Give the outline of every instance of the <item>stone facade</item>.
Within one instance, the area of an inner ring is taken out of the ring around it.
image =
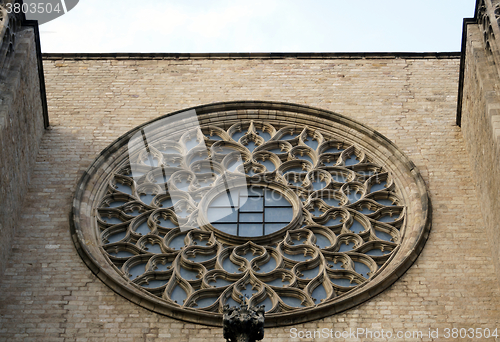
[[[77,183],[88,167],[104,148],[134,127],[172,111],[208,103],[244,100],[260,100],[296,103],[333,111],[371,127],[391,140],[414,162],[426,183],[433,209],[432,228],[427,242],[416,262],[388,289],[356,307],[322,319],[285,327],[266,328],[264,341],[323,340],[317,333],[332,330],[345,334],[339,340],[354,341],[375,340],[376,333],[404,334],[401,338],[381,338],[377,340],[440,341],[459,340],[452,329],[478,329],[482,333],[498,329],[500,301],[498,281],[498,200],[499,196],[498,105],[497,92],[499,75],[494,63],[495,46],[490,42],[496,31],[495,20],[491,20],[484,36],[484,26],[471,21],[467,26],[461,107],[461,127],[456,125],[457,95],[459,86],[460,64],[459,54],[342,54],[170,55],[166,54],[146,55],[46,55],[44,65],[51,126],[42,136],[38,154],[35,149],[43,128],[42,120],[11,114],[12,126],[2,126],[2,208],[22,209],[20,218],[10,215],[8,232],[3,220],[0,260],[6,265],[0,284],[0,341],[149,341],[223,341],[222,328],[188,323],[155,313],[133,303],[112,290],[90,271],[77,253],[69,231],[71,210]],[[20,81],[7,89],[21,92],[28,101],[12,102],[9,108],[13,113],[24,104],[35,106],[39,98],[25,90],[31,85],[36,93],[33,54],[25,53],[30,69],[19,68]],[[468,341],[499,340],[483,337],[466,330]],[[368,329],[373,333],[352,338],[349,330]],[[495,8],[486,1],[488,17],[495,16]],[[26,42],[25,51],[33,51],[33,46]],[[26,161],[7,160],[24,156]],[[6,258],[9,243],[12,248]]]
[[[493,9],[488,2],[484,3],[480,2],[479,7],[486,16],[480,17],[479,24],[472,23],[467,26],[466,45],[463,80],[463,92],[461,112],[461,126],[481,206],[498,278],[500,281],[500,252],[498,247],[500,243],[500,106],[499,80],[500,70],[498,64],[500,60],[500,51],[497,46],[498,42],[494,38],[496,34],[484,34],[496,30],[500,36],[500,29],[495,21],[492,25],[486,20],[487,16],[486,12]]]
[[[43,107],[40,95],[35,36],[33,28],[23,27],[15,35],[15,43],[11,46],[12,51],[8,57],[2,59],[4,69],[1,70],[0,89],[0,197],[2,201],[0,208],[0,275],[5,270],[5,261],[10,253],[13,236],[18,225],[25,192],[30,181],[31,172],[34,167],[41,137],[44,131]],[[4,40],[3,46],[10,44]]]
[[[339,330],[358,329],[428,332],[429,328],[439,330],[442,337],[446,328],[494,328],[499,316],[498,289],[485,227],[461,130],[455,123],[459,69],[459,59],[453,55],[416,55],[405,56],[328,56],[320,58],[289,58],[253,57],[215,58],[194,56],[190,58],[158,57],[106,57],[45,55],[46,84],[52,126],[43,137],[32,180],[24,206],[26,215],[22,216],[2,284],[0,341],[161,341],[173,338],[183,341],[222,340],[222,329],[186,323],[153,313],[136,305],[112,291],[89,270],[77,253],[69,234],[69,214],[77,181],[96,156],[111,142],[135,126],[169,112],[200,104],[234,100],[270,100],[304,104],[334,111],[374,128],[395,143],[419,168],[428,187],[434,211],[431,234],[421,254],[413,266],[387,290],[356,308],[320,320],[289,327],[266,329],[265,341],[289,341],[291,327],[300,330],[324,328]],[[428,336],[417,340],[431,340]]]

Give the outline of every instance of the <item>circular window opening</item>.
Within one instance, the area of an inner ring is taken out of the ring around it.
[[[291,203],[280,193],[276,190],[256,186],[252,187],[243,187],[230,190],[216,196],[208,206],[207,215],[209,221],[213,227],[227,234],[244,237],[255,237],[267,235],[277,232],[286,226],[292,221],[293,215],[293,209]]]
[[[72,214],[72,235],[79,253],[96,275],[112,288],[132,301],[153,311],[191,322],[221,325],[224,304],[240,305],[246,296],[250,305],[266,305],[266,325],[273,326],[299,323],[332,315],[362,303],[391,285],[410,267],[423,247],[430,228],[430,207],[424,182],[414,164],[392,143],[364,125],[332,112],[292,104],[261,102],[233,102],[201,106],[167,115],[140,126],[124,135],[103,151],[86,172],[77,187]]]

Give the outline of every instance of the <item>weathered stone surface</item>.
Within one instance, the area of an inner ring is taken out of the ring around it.
[[[419,168],[427,184],[434,209],[432,230],[423,252],[412,267],[389,289],[358,307],[320,320],[293,326],[266,329],[265,341],[292,341],[290,329],[313,332],[323,329],[338,331],[365,329],[373,331],[410,332],[421,331],[422,337],[407,340],[432,341],[427,331],[439,329],[439,339],[444,340],[445,329],[459,328],[495,328],[499,318],[500,297],[487,235],[462,133],[455,124],[459,58],[385,58],[261,59],[257,58],[153,59],[60,59],[45,60],[47,90],[52,128],[44,135],[13,246],[0,287],[0,341],[223,341],[222,328],[182,322],[153,313],[119,296],[96,278],[78,256],[69,234],[69,212],[78,179],[103,148],[133,127],[166,113],[199,104],[235,100],[266,100],[299,103],[335,111],[372,127],[397,144]],[[361,336],[357,340],[372,340]]]
[[[239,308],[226,305],[224,306],[223,325],[223,335],[227,342],[253,342],[264,339],[264,314],[265,310],[263,306],[259,307],[250,307],[243,303]]]
[[[0,240],[0,276],[5,268],[5,262],[11,249],[12,240],[21,215],[24,196],[28,186],[38,151],[40,140],[44,130],[37,64],[35,43],[33,29],[25,28],[16,34],[13,56],[9,58],[5,69],[1,70],[0,87]]]
[[[500,98],[499,87],[500,67],[494,63],[492,54],[500,56],[500,52],[496,47],[498,43],[494,37],[488,37],[490,41],[495,42],[493,51],[487,51],[485,37],[481,31],[481,26],[471,23],[467,28],[467,39],[465,65],[462,110],[462,130],[466,147],[470,161],[471,169],[476,186],[482,214],[485,222],[485,233],[488,238],[498,279],[500,281],[500,193]]]

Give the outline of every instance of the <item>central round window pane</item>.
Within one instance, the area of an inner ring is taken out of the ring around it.
[[[232,189],[220,194],[213,199],[208,208],[207,216],[212,226],[225,233],[237,236],[246,237],[256,237],[271,234],[280,230],[289,224],[293,217],[293,209],[291,204],[282,194],[275,190],[267,188],[253,186]]]

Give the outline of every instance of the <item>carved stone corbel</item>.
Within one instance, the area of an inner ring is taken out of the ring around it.
[[[229,305],[224,305],[223,318],[223,335],[227,342],[254,342],[258,340],[262,340],[264,336],[264,315],[265,311],[264,306],[250,307],[246,304],[242,304],[241,307],[229,307]]]

